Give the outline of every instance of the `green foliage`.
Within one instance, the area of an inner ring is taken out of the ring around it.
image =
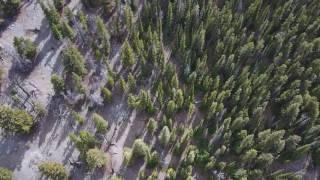
[[[83,11],[80,10],[78,13],[78,17],[84,31],[87,32],[88,30],[88,23],[87,25],[88,21],[88,20],[86,16]]]
[[[121,60],[122,64],[125,69],[131,68],[135,63],[135,56],[131,47],[128,42],[129,41],[125,41],[121,51]]]
[[[247,151],[241,158],[243,162],[249,164],[253,162],[257,156],[257,151],[255,149],[251,149]]]
[[[0,1],[0,10],[3,10],[5,16],[9,17],[11,16],[15,16],[18,12],[21,4],[21,0],[8,0],[6,1]]]
[[[101,89],[101,95],[105,103],[106,102],[110,102],[112,99],[112,94],[110,90],[108,88],[104,87]]]
[[[235,172],[233,176],[234,176],[235,179],[242,179],[240,180],[245,179],[243,180],[247,179],[247,170],[246,170],[242,168],[239,169]]]
[[[130,163],[132,158],[133,153],[132,155],[132,149],[127,148],[125,147],[123,151],[123,162],[127,167]]]
[[[144,142],[143,141],[142,139],[136,139],[134,142],[132,150],[133,156],[138,156],[136,157],[145,156],[143,157],[147,156],[148,152],[149,154],[149,149],[148,145]]]
[[[151,153],[149,151],[149,154],[148,152],[146,157],[147,165],[149,168],[154,168],[159,164],[160,158],[157,152],[155,151]]]
[[[71,114],[76,121],[81,125],[85,122],[85,119],[80,113],[73,111],[72,110]]]
[[[122,180],[124,179],[120,176],[112,176],[110,180]]]
[[[96,113],[94,113],[93,116],[93,118],[92,118],[96,126],[98,134],[99,133],[106,133],[108,126],[108,121],[107,121],[101,116]]]
[[[158,171],[156,170],[157,169],[153,170],[151,175],[146,179],[148,180],[157,180],[158,175]]]
[[[76,148],[78,149],[83,157],[85,156],[87,151],[95,147],[97,143],[97,141],[94,136],[90,132],[86,131],[80,131],[78,138],[75,134],[71,134],[69,135],[72,142],[75,143]]]
[[[0,106],[0,127],[5,131],[11,133],[20,133],[27,134],[31,132],[31,130],[35,123],[34,118],[25,111],[23,110],[17,109],[13,109],[9,107],[5,106]]]
[[[129,73],[128,78],[128,86],[130,91],[134,91],[136,87],[136,81],[134,77],[131,73]]]
[[[154,118],[149,118],[149,120],[147,124],[147,128],[148,132],[152,134],[156,132],[158,125]]]
[[[84,62],[85,64],[85,61],[83,57],[79,51],[76,47],[72,45],[73,46],[69,47],[63,51],[63,63],[65,72],[69,74],[74,73],[82,77],[83,76],[87,73],[87,72]]]
[[[260,154],[257,158],[257,161],[256,161],[259,166],[262,167],[267,167],[271,165],[273,163],[274,159],[273,155],[270,153],[264,153]]]
[[[37,51],[37,46],[31,40],[23,38],[24,37],[14,37],[14,43],[13,43],[15,48],[18,53],[22,58],[26,58],[32,60],[36,57]]]
[[[159,136],[159,140],[162,145],[164,146],[168,145],[170,139],[171,133],[168,127],[169,126],[164,126],[160,132]]]
[[[111,86],[109,87],[113,88],[115,84],[114,78],[112,76],[108,76],[107,78],[107,82],[108,86]]]
[[[133,14],[131,8],[129,6],[125,6],[124,12],[125,20],[125,24],[128,29],[129,33],[131,31],[132,33],[133,23]]]
[[[60,21],[60,15],[56,8],[54,6],[50,5],[47,7],[43,1],[41,1],[40,4],[43,11],[46,17],[49,22],[52,32],[54,37],[58,40],[62,39],[63,32],[63,28]],[[60,6],[59,3],[60,2],[57,2],[57,6]],[[60,0],[56,0],[54,1],[58,1]]]
[[[166,175],[165,179],[168,180],[175,180],[176,178],[176,172],[173,168],[169,168],[166,173]]]
[[[56,94],[60,94],[64,92],[65,92],[65,83],[63,79],[56,74],[53,74],[51,77],[51,82],[53,86],[53,88]]]
[[[63,165],[59,163],[53,162],[44,162],[40,164],[39,163],[38,167],[41,173],[45,176],[51,179],[60,180],[66,180],[68,177],[68,173]]]
[[[82,77],[77,74],[73,72],[71,74],[71,80],[70,84],[72,85],[71,89],[76,92],[82,94],[86,93],[85,92],[85,88],[82,83]]]
[[[111,48],[110,41],[110,36],[108,30],[107,30],[105,25],[103,21],[100,17],[98,17],[96,18],[97,34],[97,50],[100,52],[102,52],[102,60],[103,58],[104,62],[107,62],[110,52]],[[99,60],[100,60],[100,58],[96,58]]]
[[[89,149],[86,154],[86,161],[90,169],[99,168],[101,168],[105,166],[108,160],[107,159],[106,154],[102,151],[98,149],[94,148],[95,149]]]
[[[6,168],[0,167],[0,180],[11,180],[12,178],[12,171],[10,171],[10,170]]]
[[[76,36],[76,34],[72,27],[66,22],[64,20],[62,23],[62,32],[63,36],[68,38],[72,40],[74,40]],[[61,35],[56,35],[59,36]]]
[[[167,105],[167,110],[166,111],[168,115],[171,115],[176,111],[177,107],[176,103],[172,100],[170,100]]]
[[[64,0],[53,0],[53,3],[55,7],[58,11],[61,11],[64,5]]]

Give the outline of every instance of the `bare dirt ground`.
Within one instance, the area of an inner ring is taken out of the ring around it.
[[[20,13],[17,18],[5,31],[1,33],[0,42],[4,52],[2,57],[4,61],[0,63],[1,68],[5,71],[3,89],[5,89],[10,82],[9,71],[12,67],[12,55],[14,54],[13,39],[16,36],[21,36],[29,38],[37,43],[39,53],[37,59],[39,63],[37,65],[30,74],[23,78],[24,83],[30,84],[30,87],[37,89],[36,99],[48,110],[48,116],[40,121],[39,126],[33,134],[26,136],[18,136],[0,137],[0,166],[7,167],[14,171],[14,179],[24,179],[31,180],[40,178],[37,168],[38,163],[45,160],[60,162],[68,165],[68,159],[77,159],[78,153],[71,144],[68,134],[76,129],[70,122],[65,119],[69,113],[67,108],[63,108],[63,104],[51,101],[51,97],[53,94],[52,86],[50,82],[51,73],[60,73],[62,70],[59,63],[60,59],[59,56],[66,43],[60,43],[53,39],[50,31],[49,26],[39,5],[34,0],[23,5]],[[77,4],[79,0],[74,0],[70,5],[71,8]],[[40,33],[33,33],[33,29],[39,29]]]

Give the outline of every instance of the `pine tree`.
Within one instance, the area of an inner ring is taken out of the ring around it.
[[[164,126],[160,133],[159,138],[160,143],[164,146],[168,145],[170,138],[171,133],[168,127],[169,126]]]
[[[129,41],[125,41],[123,46],[122,49],[121,54],[121,58],[122,64],[125,69],[131,68],[135,63],[135,59],[133,51],[128,42]]]
[[[87,71],[84,62],[85,64],[85,61],[83,57],[79,51],[75,46],[71,46],[63,51],[63,64],[65,69],[64,69],[66,73],[71,74],[73,72],[80,76],[84,76],[85,75]]]
[[[53,86],[53,88],[56,94],[59,94],[65,91],[65,83],[63,79],[58,76],[59,75],[54,74],[53,76],[52,74],[51,81],[51,82]]]

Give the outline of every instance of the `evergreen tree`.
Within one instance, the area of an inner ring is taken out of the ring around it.
[[[122,48],[121,54],[121,58],[122,64],[125,69],[131,68],[135,63],[135,59],[133,51],[128,42],[129,41],[125,41],[125,42]]]
[[[159,137],[160,143],[164,146],[166,146],[169,142],[171,133],[168,127],[169,126],[164,126],[160,133]]]

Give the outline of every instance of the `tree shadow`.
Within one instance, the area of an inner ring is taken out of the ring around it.
[[[21,163],[24,157],[25,153],[29,148],[29,147],[27,142],[32,139],[32,135],[23,136],[19,135],[9,135],[11,136],[3,137],[0,141],[0,165],[1,167],[5,167],[12,170],[17,169],[19,170],[21,167]]]

